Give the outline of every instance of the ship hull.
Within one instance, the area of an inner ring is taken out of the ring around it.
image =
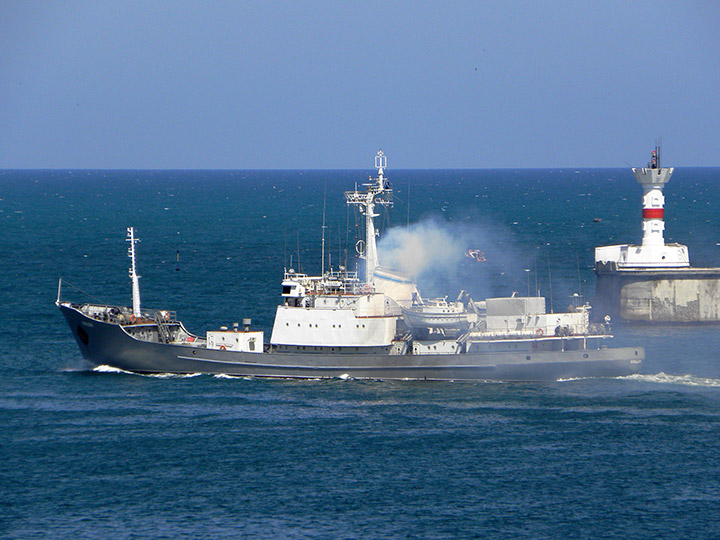
[[[84,358],[94,366],[106,365],[129,372],[186,374],[191,373],[224,374],[238,376],[288,378],[334,378],[341,377],[394,380],[482,380],[505,381],[553,381],[561,379],[591,377],[613,377],[633,374],[639,371],[645,355],[642,347],[608,348],[565,351],[519,352],[488,352],[463,354],[403,355],[340,353],[332,354],[291,353],[277,352],[253,353],[208,349],[187,345],[156,343],[138,340],[128,334],[121,325],[100,321],[86,316],[70,305],[59,304]]]

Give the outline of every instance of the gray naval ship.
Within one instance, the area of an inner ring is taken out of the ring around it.
[[[384,172],[387,157],[380,151],[374,160],[378,175],[362,187],[345,193],[347,204],[357,206],[365,218],[365,241],[355,245],[366,269],[363,277],[342,267],[313,276],[286,269],[282,283],[282,303],[278,305],[269,343],[264,341],[264,332],[250,330],[250,320],[197,335],[188,331],[173,311],[141,309],[137,270],[135,229],[128,229],[132,307],[88,303],[78,304],[62,300],[62,279],[59,284],[56,304],[65,317],[84,358],[95,367],[105,366],[143,374],[184,374],[201,373],[259,377],[300,378],[355,378],[420,380],[552,381],[571,378],[623,376],[639,372],[645,355],[642,347],[609,347],[612,338],[606,325],[590,323],[587,303],[564,313],[547,313],[544,297],[519,297],[491,298],[476,302],[463,293],[455,303],[446,299],[423,299],[412,279],[379,266],[374,219],[377,205],[392,205],[392,190]]]

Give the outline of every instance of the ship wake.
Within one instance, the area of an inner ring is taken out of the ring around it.
[[[659,384],[667,384],[713,388],[720,388],[720,379],[694,376],[689,374],[681,375],[668,374],[662,372],[655,374],[634,374],[625,376],[611,377],[591,377],[561,378],[555,382],[562,383],[602,379],[610,379],[632,381]]]
[[[652,383],[659,384],[669,384],[690,386],[699,387],[720,388],[720,379],[714,378],[700,377],[689,374],[681,375],[668,374],[661,372],[656,374],[636,374],[625,376],[617,377],[617,379]]]
[[[108,365],[101,365],[94,368],[92,371],[98,373],[110,373],[134,375],[138,376],[156,378],[190,378],[200,376],[202,373],[175,374],[171,373],[152,373],[142,374],[124,370]]]

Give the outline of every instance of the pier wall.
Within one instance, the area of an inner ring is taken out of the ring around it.
[[[594,303],[594,316],[600,320],[607,314],[629,321],[682,323],[701,322],[720,322],[720,268],[693,268],[662,270],[617,270],[611,265],[598,265],[596,266],[597,282]]]

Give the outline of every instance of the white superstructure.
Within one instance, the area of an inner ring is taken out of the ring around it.
[[[402,312],[396,302],[382,293],[374,293],[371,286],[359,280],[356,273],[344,271],[330,272],[318,277],[297,273],[291,269],[286,272],[282,283],[284,303],[277,307],[271,338],[271,345],[293,350],[303,347],[390,347],[395,336],[397,320]]]
[[[614,263],[618,269],[627,268],[676,268],[689,267],[689,256],[687,246],[675,243],[666,244],[664,240],[664,202],[663,187],[669,180],[675,168],[662,168],[660,162],[660,151],[657,146],[652,152],[651,160],[647,167],[631,169],[643,189],[642,228],[643,232],[642,243],[638,245],[618,245],[598,247],[595,251],[595,262],[604,264]]]
[[[397,323],[402,313],[399,303],[390,295],[375,289],[375,279],[379,264],[376,239],[377,235],[374,222],[376,205],[392,206],[392,190],[384,172],[387,165],[387,158],[381,149],[375,157],[375,166],[379,172],[376,178],[363,185],[365,189],[345,192],[346,204],[358,206],[360,212],[365,218],[365,240],[357,243],[358,253],[365,262],[364,278],[360,279],[356,272],[349,272],[343,266],[337,271],[322,272],[322,276],[311,276],[296,272],[292,269],[286,270],[282,284],[284,303],[277,307],[270,344],[282,350],[307,351],[318,349],[340,350],[348,347],[366,350],[389,349],[397,333]]]
[[[341,266],[339,271],[323,272],[321,276],[310,276],[290,269],[285,272],[282,287],[283,303],[277,307],[270,343],[274,350],[285,352],[366,353],[405,354],[462,354],[474,349],[492,350],[503,337],[523,340],[558,339],[589,332],[588,306],[583,306],[570,313],[546,313],[544,297],[494,298],[481,303],[475,302],[463,291],[455,302],[448,302],[446,298],[426,300],[421,297],[415,283],[407,277],[380,267],[377,251],[374,221],[376,204],[392,205],[390,184],[383,174],[387,161],[381,150],[374,161],[379,175],[364,185],[365,189],[345,192],[347,204],[357,205],[366,222],[365,248],[357,250],[366,265],[363,278]]]

